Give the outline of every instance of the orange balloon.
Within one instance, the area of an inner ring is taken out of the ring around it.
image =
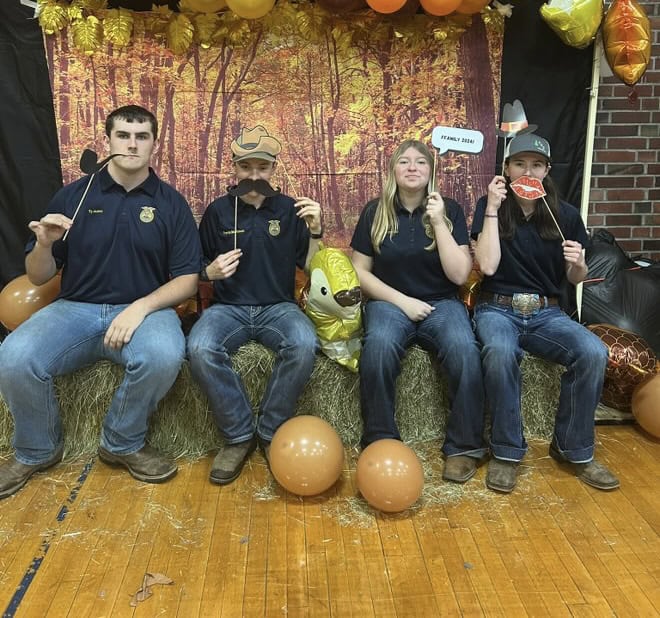
[[[443,16],[448,15],[456,10],[459,5],[461,4],[462,0],[420,0],[420,3],[425,12],[431,15],[438,16]]]
[[[602,28],[605,54],[612,71],[627,85],[632,86],[638,81],[649,66],[651,55],[652,38],[650,22],[643,7],[635,0],[614,0],[611,4],[603,21]]]
[[[648,379],[637,386],[633,392],[632,401],[632,410],[636,420],[643,429],[656,438],[660,438],[660,373]]]
[[[56,298],[60,290],[61,278],[58,274],[44,284],[39,286],[32,284],[26,275],[19,276],[7,284],[0,293],[0,321],[8,330],[12,331],[37,311],[49,304]]]
[[[393,13],[399,10],[406,4],[406,0],[367,0],[367,4],[375,11],[380,13],[387,14]]]
[[[478,13],[489,4],[491,0],[462,0],[458,7],[454,10],[460,14],[474,14]]]
[[[374,442],[365,448],[358,459],[356,477],[357,487],[364,498],[374,507],[385,512],[399,512],[408,508],[417,501],[422,492],[424,481],[423,469],[419,460],[414,451],[399,440],[389,439],[384,439]]]
[[[342,471],[344,460],[344,451],[342,442],[334,428],[327,422],[321,418],[309,415],[301,415],[289,419],[278,428],[271,442],[269,460],[271,472],[280,485],[292,493],[303,496],[317,495],[331,487],[338,479]]]

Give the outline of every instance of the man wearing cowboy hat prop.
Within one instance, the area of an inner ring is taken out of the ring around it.
[[[199,227],[205,262],[201,277],[214,283],[214,304],[205,311],[190,333],[188,347],[192,373],[208,397],[214,419],[224,438],[224,444],[215,458],[210,473],[211,483],[228,484],[238,477],[245,461],[259,443],[267,459],[270,442],[276,429],[294,414],[297,400],[313,370],[318,344],[314,327],[297,305],[294,298],[296,266],[304,268],[318,250],[322,231],[321,206],[306,196],[295,200],[272,188],[269,182],[275,171],[281,145],[262,125],[252,129],[244,128],[230,146],[238,185],[229,188],[229,194],[214,200],[206,210]],[[231,365],[230,355],[249,340],[255,340],[275,351],[277,356],[274,368],[259,408],[260,413],[256,427],[251,405],[240,378]]]

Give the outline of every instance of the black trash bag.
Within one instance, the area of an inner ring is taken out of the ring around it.
[[[607,229],[598,229],[592,234],[590,246],[586,249],[585,258],[589,268],[588,279],[605,279],[624,269],[634,268],[637,266],[634,261],[630,259],[617,243],[613,235]]]
[[[611,324],[619,328],[635,333],[644,339],[658,356],[660,356],[660,261],[646,267],[638,267],[628,270],[621,270],[601,281],[590,279],[584,283],[582,302],[582,322],[586,324]]]

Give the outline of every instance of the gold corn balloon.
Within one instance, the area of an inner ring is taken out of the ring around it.
[[[552,0],[547,4],[542,5],[540,9],[541,16],[550,27],[564,43],[574,48],[583,49],[589,46],[594,39],[603,17],[603,0],[578,0],[570,2],[563,0]]]
[[[649,20],[644,10],[636,0],[614,0],[607,13],[603,25],[603,39],[606,56],[613,73],[628,85],[632,86],[637,83],[646,70],[650,61],[651,43],[651,36]]]
[[[358,276],[349,258],[343,251],[333,248],[321,248],[310,261],[310,284],[305,312],[314,325],[320,342],[322,351],[329,357],[353,372],[357,372],[361,347],[360,339],[362,330],[361,313],[361,294]]]

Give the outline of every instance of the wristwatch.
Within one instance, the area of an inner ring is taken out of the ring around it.
[[[312,239],[319,239],[323,238],[323,229],[321,229],[321,231],[317,233],[310,232],[310,235]]]

